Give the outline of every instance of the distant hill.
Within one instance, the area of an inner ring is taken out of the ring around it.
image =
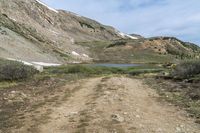
[[[130,35],[139,39],[144,38],[143,36],[136,34],[130,34]]]
[[[192,59],[199,58],[200,52],[200,47],[194,44],[188,43],[189,42],[184,42],[176,38],[172,37],[155,37],[151,38],[143,38],[135,40],[127,39],[122,39],[114,41],[100,42],[91,42],[90,44],[86,43],[79,43],[79,45],[84,46],[89,48],[91,52],[91,56],[93,56],[95,61],[100,62],[105,62],[126,63],[161,63],[176,62],[185,59]]]

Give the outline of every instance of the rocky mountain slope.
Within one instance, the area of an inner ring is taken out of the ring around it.
[[[195,45],[183,42],[174,38],[168,38],[162,37],[146,39],[141,36],[136,34],[128,35],[121,32],[112,27],[103,25],[95,21],[68,11],[52,9],[40,1],[38,0],[1,0],[0,3],[0,57],[7,58],[12,58],[20,60],[35,62],[60,63],[69,62],[86,62],[94,60],[102,60],[102,59],[111,61],[114,60],[127,60],[129,62],[133,62],[133,55],[141,56],[140,58],[146,57],[145,54],[149,57],[148,52],[153,53],[157,56],[169,54],[174,55],[181,54],[193,56],[199,48]],[[99,45],[94,45],[98,42],[102,42],[105,44]],[[81,45],[84,41],[89,46]],[[102,50],[101,46],[105,46],[107,47]],[[90,49],[92,46],[94,48],[99,50]],[[104,57],[110,56],[109,59]],[[123,45],[120,45],[121,41]],[[120,47],[117,47],[119,43]]]
[[[56,10],[49,7],[44,4],[38,0],[0,0],[0,36],[1,40],[0,47],[0,57],[18,58],[23,60],[44,61],[50,61],[57,62],[75,60],[91,60],[87,55],[88,51],[80,47],[75,45],[74,42],[79,41],[89,41],[108,40],[112,40],[122,38],[129,38],[129,37],[113,28],[112,27],[103,25],[95,21],[73,13],[61,10]]]
[[[129,35],[135,37],[139,39],[144,38],[144,37],[138,34],[131,34]]]
[[[176,62],[183,59],[190,59],[199,58],[200,52],[200,47],[194,44],[186,42],[184,42],[176,38],[172,37],[155,37],[151,38],[139,38],[134,40],[132,39],[122,39],[113,41],[109,41],[105,42],[105,41],[85,43],[77,43],[83,47],[87,47],[91,52],[90,56],[94,57],[95,61],[99,62],[103,62],[124,63],[161,63]]]

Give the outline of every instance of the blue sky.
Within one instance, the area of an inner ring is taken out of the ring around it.
[[[146,37],[157,36],[174,36],[185,41],[188,41],[200,44],[200,0],[40,0],[48,5],[56,9],[62,9],[74,12],[81,15],[94,19],[104,24],[113,26],[123,32],[128,33],[133,33],[140,34]]]

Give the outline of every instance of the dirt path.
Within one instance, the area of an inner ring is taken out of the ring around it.
[[[158,101],[159,97],[154,91],[137,79],[133,79],[125,77],[103,77],[99,78],[93,78],[82,81],[80,87],[80,82],[72,85],[66,85],[65,88],[75,88],[79,83],[79,88],[68,98],[61,104],[55,107],[49,107],[51,111],[48,122],[37,127],[37,132],[46,133],[200,133],[200,128],[198,124],[197,126],[191,118],[187,117],[186,113],[173,106],[163,102]]]

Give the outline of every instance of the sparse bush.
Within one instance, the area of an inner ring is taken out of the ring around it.
[[[28,66],[23,64],[19,62],[11,61],[0,60],[0,81],[8,80],[12,81],[13,80],[17,80],[26,79],[32,76],[38,72],[38,71],[31,66]]]
[[[122,46],[126,45],[127,42],[123,41],[118,41],[113,43],[106,47],[108,48],[116,46]]]
[[[194,76],[200,74],[200,60],[195,60],[191,61],[187,61],[183,62],[176,66],[174,70],[172,71],[171,76],[175,77],[173,78],[184,79],[189,78]]]

